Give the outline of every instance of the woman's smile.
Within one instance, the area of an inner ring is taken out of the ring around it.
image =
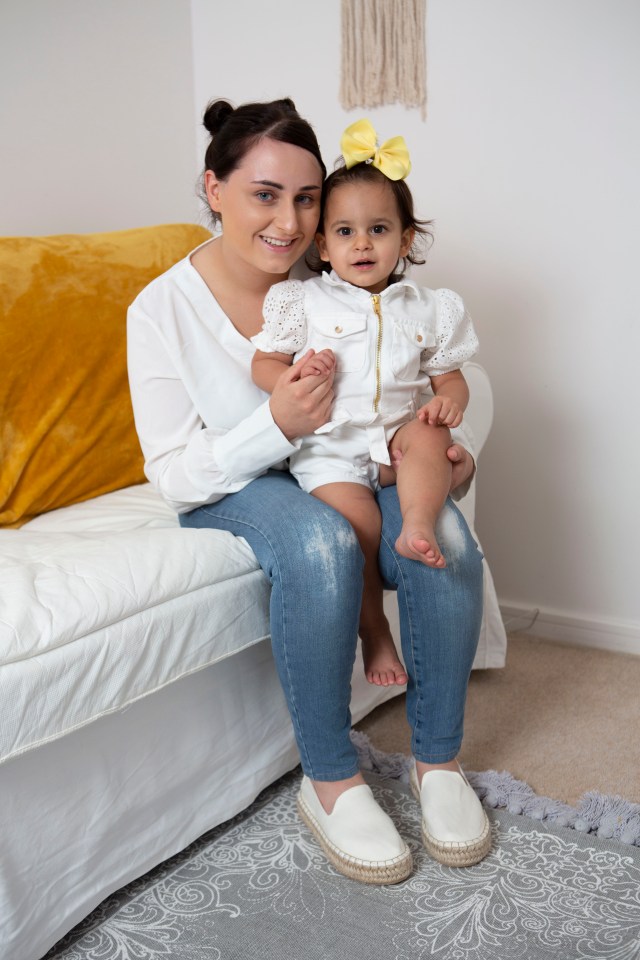
[[[284,251],[288,251],[294,243],[294,239],[280,239],[273,237],[264,235],[260,235],[262,240],[270,247]]]

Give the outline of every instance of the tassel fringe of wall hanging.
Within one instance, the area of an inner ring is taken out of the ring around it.
[[[344,109],[377,107],[385,104],[400,103],[411,108],[420,108],[423,120],[426,115],[426,36],[425,32],[426,0],[342,0],[342,35],[340,100]]]

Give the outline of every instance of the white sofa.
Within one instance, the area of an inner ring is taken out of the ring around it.
[[[0,854],[0,955],[3,960],[39,960],[52,945],[106,897],[246,807],[264,787],[298,763],[292,731],[273,663],[268,638],[268,584],[245,541],[222,532],[180,529],[176,517],[148,484],[139,484],[41,514],[18,529],[0,530],[0,815],[2,819]],[[485,616],[476,667],[498,667],[504,664],[505,637],[488,568],[485,583]],[[466,421],[481,448],[492,420],[491,393],[486,372],[476,364],[467,365],[472,398]],[[367,685],[358,659],[353,682],[353,722],[397,692]],[[473,524],[474,485],[461,505]],[[391,620],[396,623],[394,596],[386,597]]]

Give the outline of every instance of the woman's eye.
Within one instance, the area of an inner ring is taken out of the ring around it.
[[[299,204],[307,206],[312,205],[316,202],[316,198],[310,195],[299,195],[296,199]]]
[[[268,191],[259,191],[256,195],[259,200],[264,201],[268,201],[273,199],[273,194]]]

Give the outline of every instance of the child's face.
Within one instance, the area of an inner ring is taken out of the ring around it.
[[[341,184],[331,191],[326,204],[323,231],[315,236],[321,258],[329,263],[342,279],[371,293],[378,293],[385,289],[399,259],[409,251],[415,232],[409,229],[403,231],[392,187],[386,183],[361,183]]]

